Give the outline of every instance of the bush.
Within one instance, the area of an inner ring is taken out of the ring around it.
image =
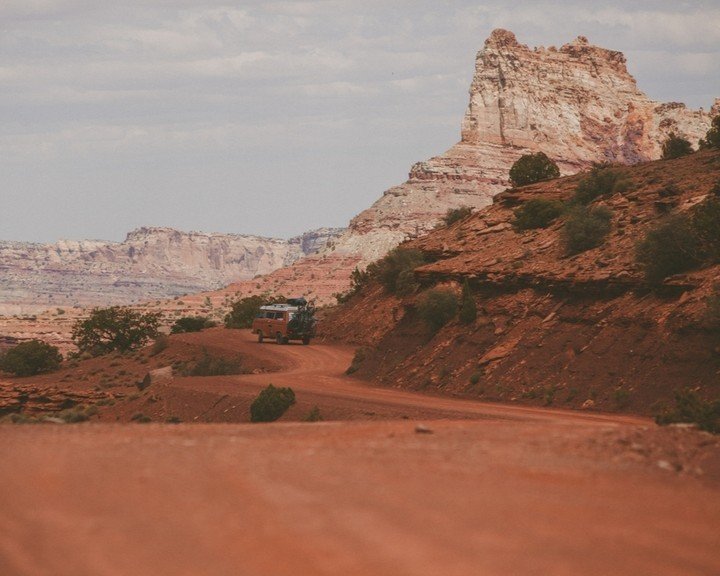
[[[602,207],[589,208],[584,206],[576,206],[569,211],[561,234],[561,238],[565,249],[568,254],[576,254],[601,245],[611,230],[612,213],[608,208]]]
[[[457,314],[458,308],[458,301],[455,293],[448,289],[435,288],[427,291],[420,300],[418,304],[418,312],[420,317],[428,326],[433,333],[437,332],[441,328]]]
[[[706,138],[700,141],[700,148],[720,148],[720,114],[719,116],[714,117],[711,124],[711,127],[706,134]]]
[[[349,375],[355,372],[359,369],[360,365],[366,358],[369,352],[369,349],[365,347],[360,348],[356,349],[351,365],[347,369],[345,373]]]
[[[636,259],[643,267],[646,280],[652,284],[658,283],[668,276],[676,274],[692,269],[700,264],[700,246],[690,218],[685,214],[679,214],[668,217],[661,223],[648,231],[643,240],[638,243],[636,249]]]
[[[87,352],[94,356],[100,355],[116,350],[120,352],[125,352],[142,346],[149,340],[157,336],[161,313],[140,313],[124,307],[115,306],[108,308],[94,308],[87,319],[77,321],[74,325],[72,331],[72,340],[81,352]]]
[[[369,265],[367,270],[370,275],[378,280],[389,293],[403,295],[413,292],[418,286],[413,273],[414,269],[425,263],[425,258],[422,252],[416,249],[398,247],[392,250],[380,260]]]
[[[361,270],[357,267],[351,272],[351,284],[349,290],[343,293],[337,293],[333,294],[339,304],[342,304],[346,302],[353,296],[362,290],[368,283],[371,278],[371,274],[366,270]]]
[[[306,422],[318,422],[323,420],[320,410],[318,406],[314,406],[307,415],[302,419]]]
[[[510,180],[514,186],[521,186],[545,180],[557,178],[561,175],[557,164],[551,160],[542,152],[524,155],[514,163],[510,170],[509,174]]]
[[[675,407],[656,416],[656,422],[661,425],[665,425],[678,422],[687,423],[696,423],[701,430],[713,433],[720,433],[720,400],[710,401],[702,400],[695,391],[689,390],[684,390],[675,393]]]
[[[461,303],[459,317],[460,322],[466,325],[474,323],[477,317],[477,308],[474,296],[467,279],[465,279],[462,290]]]
[[[188,376],[211,376],[234,375],[243,373],[241,358],[228,359],[220,357],[214,357],[209,355],[207,351],[204,351],[203,357],[190,368],[183,369],[183,375]]]
[[[171,333],[175,334],[180,333],[198,332],[208,327],[209,319],[203,316],[197,316],[195,317],[183,317],[175,321],[171,328]]]
[[[587,205],[599,197],[606,197],[616,193],[623,192],[627,190],[629,186],[629,182],[623,178],[622,173],[617,170],[605,167],[596,167],[591,170],[591,172],[578,183],[574,197],[574,202]]]
[[[250,328],[253,320],[259,312],[261,305],[277,303],[285,303],[287,299],[282,296],[270,297],[267,295],[254,295],[237,300],[231,305],[231,309],[225,317],[224,320],[226,328],[239,329]]]
[[[516,230],[527,230],[532,229],[545,228],[561,215],[563,211],[563,205],[560,201],[537,198],[526,202],[514,211],[515,218],[513,225]]]
[[[469,216],[472,212],[472,208],[468,206],[463,206],[461,207],[448,209],[445,215],[442,220],[446,226],[450,226],[452,224]]]
[[[662,150],[662,159],[673,159],[682,157],[691,154],[693,150],[691,143],[686,139],[675,135],[674,133],[670,133],[668,139],[663,143]]]
[[[155,356],[159,354],[164,351],[168,347],[169,343],[169,338],[164,334],[159,334],[156,338],[151,347],[150,354],[151,356]]]
[[[32,340],[18,344],[0,356],[0,370],[23,377],[50,372],[58,369],[62,360],[62,356],[57,347],[48,344],[38,340]]]
[[[291,406],[296,403],[294,391],[290,388],[276,388],[271,384],[263,390],[259,394],[250,406],[251,422],[271,422],[276,420],[282,416],[287,410]]]
[[[720,262],[720,197],[711,196],[706,199],[695,207],[692,212],[692,224],[700,246],[701,252],[701,258],[709,263],[715,263]]]

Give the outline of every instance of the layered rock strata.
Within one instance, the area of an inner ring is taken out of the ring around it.
[[[542,151],[557,162],[565,175],[578,172],[597,162],[632,164],[661,157],[661,145],[671,132],[688,139],[695,146],[708,130],[712,116],[720,113],[720,98],[709,112],[690,110],[684,104],[654,102],[638,89],[635,79],[628,73],[623,53],[594,46],[583,36],[559,48],[530,48],[519,43],[513,33],[505,30],[494,30],[477,56],[475,74],[470,89],[470,102],[462,122],[461,141],[443,154],[412,166],[407,183],[388,189],[379,200],[352,220],[348,230],[334,245],[337,250],[360,253],[367,261],[377,258],[405,239],[420,236],[433,228],[448,209],[463,206],[478,208],[488,205],[494,195],[509,186],[508,173],[513,163],[523,154]]]

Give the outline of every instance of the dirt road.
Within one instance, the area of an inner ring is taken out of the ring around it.
[[[193,392],[200,386],[231,392],[230,401],[269,382],[293,386],[299,399],[307,395],[331,412],[360,401],[378,411],[370,418],[402,413],[411,420],[323,423],[135,425],[107,424],[0,426],[0,575],[394,575],[711,575],[720,574],[720,445],[718,438],[682,428],[660,429],[642,419],[487,405],[415,395],[392,389],[375,389],[342,376],[352,350],[328,346],[259,346],[241,338],[277,363],[282,372],[235,377],[180,379],[171,385]],[[208,346],[237,346],[219,337]],[[414,414],[422,414],[424,427],[419,429]],[[461,419],[432,420],[433,415]]]

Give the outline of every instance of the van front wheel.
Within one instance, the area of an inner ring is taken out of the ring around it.
[[[282,335],[279,331],[276,335],[276,342],[277,344],[281,344],[285,343],[282,341],[284,340]]]
[[[260,331],[258,333],[258,339],[257,337],[258,343],[263,343],[264,337],[263,333],[264,332]]]
[[[308,345],[310,342],[310,338],[308,337],[303,337],[302,340],[302,344],[304,345]]]

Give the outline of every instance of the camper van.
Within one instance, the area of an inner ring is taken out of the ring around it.
[[[265,339],[274,339],[277,344],[286,344],[291,340],[300,340],[305,345],[309,344],[311,339],[315,334],[316,321],[314,317],[314,308],[303,298],[289,299],[285,304],[270,304],[261,306],[259,313],[252,322],[252,332],[258,336],[258,342],[262,343]]]

